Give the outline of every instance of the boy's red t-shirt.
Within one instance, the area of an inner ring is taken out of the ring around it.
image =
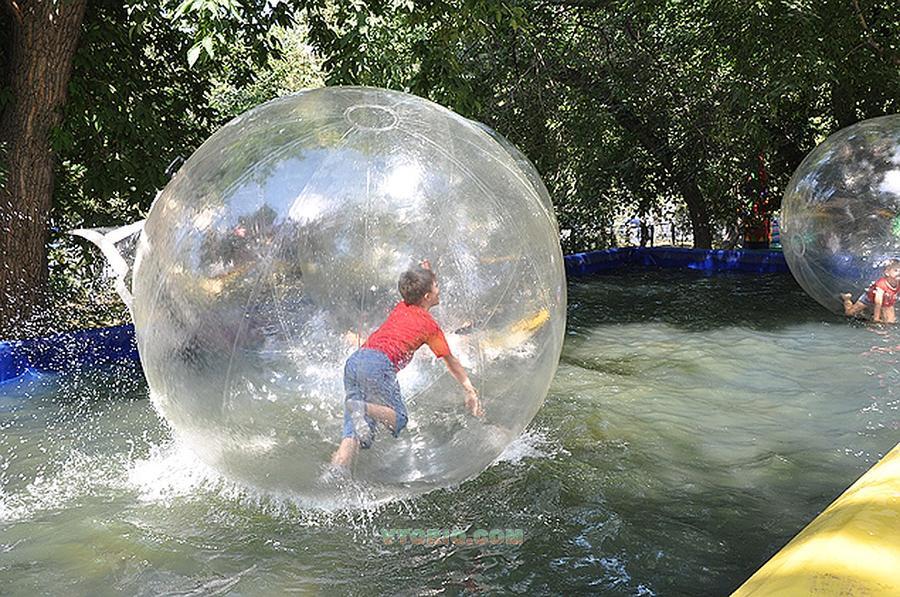
[[[896,303],[898,295],[900,292],[900,286],[897,287],[891,286],[886,277],[882,277],[871,285],[867,291],[868,298],[874,305],[875,297],[875,290],[879,288],[884,291],[882,306],[885,307],[891,307]]]
[[[374,349],[385,353],[398,371],[410,362],[416,350],[426,343],[438,359],[449,356],[451,352],[441,328],[426,309],[416,305],[409,305],[402,301],[392,311],[384,323],[368,337],[362,348]]]

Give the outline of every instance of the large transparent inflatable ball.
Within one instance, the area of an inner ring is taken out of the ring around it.
[[[812,151],[803,161],[790,180],[782,204],[782,239],[785,257],[792,273],[806,292],[825,307],[837,313],[844,313],[840,294],[850,293],[854,300],[881,276],[885,263],[900,258],[900,116],[893,115],[863,121],[834,133]]]
[[[343,374],[345,361],[399,302],[398,279],[411,265],[428,258],[438,278],[442,302],[431,311],[482,397],[485,417],[467,414],[459,384],[425,346],[398,376],[410,421],[397,439],[384,429],[377,430],[372,448],[361,451],[353,463],[353,501],[388,500],[459,483],[480,473],[523,431],[542,404],[557,365],[564,336],[566,292],[563,263],[554,215],[516,156],[481,127],[436,104],[408,94],[372,88],[324,88],[274,100],[237,117],[209,138],[189,159],[153,204],[139,243],[132,283],[137,341],[154,404],[183,443],[225,476],[265,491],[281,492],[317,503],[348,498],[343,484],[321,483],[321,471],[340,441],[344,403]]]

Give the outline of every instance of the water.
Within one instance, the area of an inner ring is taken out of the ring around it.
[[[0,592],[13,594],[260,595],[315,592],[332,594],[519,592],[532,594],[590,592],[617,595],[723,594],[733,589],[900,439],[900,399],[896,397],[900,335],[831,317],[806,297],[787,275],[705,277],[690,272],[640,271],[573,281],[570,286],[569,330],[562,361],[548,400],[525,435],[480,477],[459,487],[370,511],[322,513],[302,510],[287,497],[258,495],[231,485],[178,448],[153,411],[140,373],[128,368],[86,374],[31,393],[30,397],[0,395]],[[523,530],[523,545],[385,545],[381,532],[387,528],[450,528]]]

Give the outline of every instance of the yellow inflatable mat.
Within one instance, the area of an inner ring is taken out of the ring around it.
[[[900,596],[900,443],[887,454],[740,587],[732,594],[736,596],[791,595]]]

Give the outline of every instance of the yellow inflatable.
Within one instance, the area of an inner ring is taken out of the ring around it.
[[[549,321],[550,315],[548,309],[541,309],[535,315],[523,319],[513,324],[504,330],[503,333],[486,338],[481,341],[481,348],[487,352],[500,352],[516,348],[524,343]]]
[[[900,595],[900,444],[898,444],[738,589],[732,594],[737,597],[782,595],[787,596],[820,595],[877,596]]]

